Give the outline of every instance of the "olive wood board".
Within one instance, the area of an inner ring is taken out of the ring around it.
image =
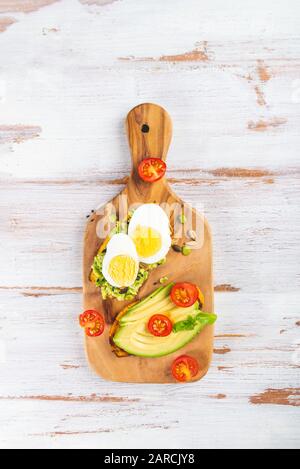
[[[95,338],[85,337],[85,347],[89,365],[99,376],[109,381],[136,383],[175,383],[171,373],[171,365],[175,358],[183,354],[190,354],[199,361],[200,371],[193,381],[199,380],[205,376],[211,363],[213,348],[214,326],[208,326],[186,346],[176,352],[166,356],[157,358],[144,358],[132,356],[118,357],[113,353],[109,340],[110,328],[116,317],[128,304],[143,298],[159,287],[161,278],[168,277],[168,282],[192,282],[200,287],[205,297],[204,312],[214,312],[212,252],[212,239],[209,225],[204,216],[183,202],[173,191],[165,178],[152,184],[142,181],[138,174],[138,166],[143,159],[150,157],[158,157],[165,161],[172,136],[172,122],[168,113],[158,105],[146,103],[139,105],[129,112],[126,121],[126,127],[132,159],[132,171],[127,184],[123,191],[104,207],[92,214],[88,221],[84,239],[83,284],[84,310],[93,309],[103,312],[106,322],[105,332],[99,337]],[[170,220],[174,233],[180,245],[188,240],[184,227],[178,220],[177,207],[182,208],[200,235],[190,255],[186,256],[171,249],[168,254],[166,263],[151,272],[148,279],[140,290],[136,299],[125,303],[114,299],[102,300],[100,289],[89,280],[93,260],[106,236],[102,235],[101,229],[106,223],[113,206],[118,216],[127,209],[122,205],[156,203],[164,207],[176,207],[170,213]]]

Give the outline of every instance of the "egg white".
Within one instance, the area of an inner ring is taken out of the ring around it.
[[[138,256],[135,245],[132,239],[126,234],[120,233],[121,234],[116,234],[112,237],[107,246],[107,251],[104,257],[102,267],[102,273],[108,283],[114,287],[122,288],[123,287],[130,287],[135,281],[137,277],[139,268],[139,261]],[[120,285],[115,282],[112,278],[109,273],[109,266],[111,261],[114,257],[122,255],[131,257],[135,261],[136,269],[135,276],[131,283],[126,285]]]

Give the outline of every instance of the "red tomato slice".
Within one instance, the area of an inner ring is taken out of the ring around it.
[[[173,326],[172,323],[168,317],[164,315],[158,314],[156,314],[150,318],[148,325],[148,328],[149,332],[155,336],[160,337],[164,337],[170,335],[172,331]]]
[[[172,374],[177,381],[181,382],[185,382],[189,381],[198,374],[200,368],[198,361],[194,358],[190,356],[186,355],[182,355],[175,360],[172,365]]]
[[[88,337],[97,337],[101,335],[104,331],[105,326],[105,322],[103,316],[98,312],[94,310],[86,310],[79,318],[80,326],[85,329],[85,332]]]
[[[178,283],[173,286],[171,293],[171,299],[177,306],[182,307],[189,307],[193,305],[198,299],[199,295],[199,291],[196,285],[189,283]]]
[[[155,182],[161,179],[165,175],[166,171],[166,165],[164,161],[159,158],[148,158],[143,160],[140,164],[138,168],[139,175],[141,179],[147,182]]]

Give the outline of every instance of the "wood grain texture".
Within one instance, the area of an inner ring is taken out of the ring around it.
[[[19,144],[27,140],[39,137],[42,131],[41,127],[36,126],[22,125],[0,125],[0,144],[15,143]]]
[[[298,1],[269,0],[233,1],[175,0],[171,2],[123,0],[89,5],[76,0],[62,0],[55,2],[35,2],[35,11],[25,14],[24,5],[32,2],[0,2],[1,19],[12,16],[17,21],[0,35],[0,126],[5,126],[0,135],[0,374],[0,446],[36,448],[147,447],[192,448],[299,448],[299,374],[300,193],[299,188],[300,17]],[[215,353],[211,369],[205,379],[190,386],[108,384],[89,372],[82,351],[82,335],[76,317],[82,310],[81,268],[82,234],[88,215],[123,190],[131,167],[122,116],[138,102],[159,102],[173,115],[174,135],[169,154],[168,178],[177,194],[208,217],[214,234],[215,308],[219,316],[215,334],[215,350],[228,353]],[[209,60],[194,60],[191,51],[205,52]],[[6,130],[17,125],[36,130],[18,133]]]
[[[0,17],[0,32],[4,32],[5,31],[12,25],[16,22],[16,19],[11,17]]]
[[[120,0],[81,0],[79,1],[83,4],[91,5],[95,5],[102,6],[110,4]]]
[[[0,0],[0,13],[15,12],[31,13],[41,8],[52,4],[61,0]]]
[[[104,207],[99,215],[92,213],[87,225],[84,242],[83,280],[84,288],[84,310],[93,309],[104,312],[107,325],[111,326],[117,316],[130,302],[125,303],[110,299],[103,302],[99,289],[90,281],[90,273],[94,258],[105,238],[98,228],[100,222],[106,227],[112,212],[111,204],[115,208],[118,218],[123,219],[122,212],[127,214],[129,208],[139,204],[155,202],[169,212],[168,216],[174,240],[176,236],[180,236],[180,242],[186,242],[187,238],[180,223],[180,235],[175,235],[178,231],[177,220],[183,209],[190,226],[197,231],[198,245],[189,256],[179,255],[171,249],[167,256],[167,261],[164,265],[152,272],[136,298],[140,301],[158,288],[160,278],[168,276],[169,282],[190,282],[198,284],[205,297],[204,311],[214,312],[211,231],[205,218],[190,207],[172,191],[165,178],[153,184],[142,181],[138,174],[139,165],[144,158],[154,157],[166,160],[172,136],[172,121],[166,110],[155,104],[145,103],[137,106],[129,112],[126,121],[126,127],[132,162],[132,171],[126,186],[121,193]],[[103,335],[97,339],[85,338],[86,350],[90,366],[97,374],[111,381],[138,383],[175,383],[170,371],[174,359],[178,356],[178,352],[156,359],[129,356],[120,358],[113,354],[109,341],[109,327],[107,327]],[[201,369],[193,381],[201,379],[207,374],[212,359],[213,347],[213,335],[214,327],[208,325],[194,340],[180,350],[180,354],[190,354],[198,360]],[[141,130],[145,124],[149,130],[146,134]]]
[[[269,404],[284,405],[288,405],[298,407],[300,406],[300,388],[296,389],[288,388],[290,389],[269,389],[259,395],[252,396],[250,399],[251,403],[256,404]]]

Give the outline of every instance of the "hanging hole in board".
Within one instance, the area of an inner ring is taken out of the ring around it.
[[[141,131],[144,133],[148,133],[150,129],[149,125],[145,124],[143,126],[142,124]]]

